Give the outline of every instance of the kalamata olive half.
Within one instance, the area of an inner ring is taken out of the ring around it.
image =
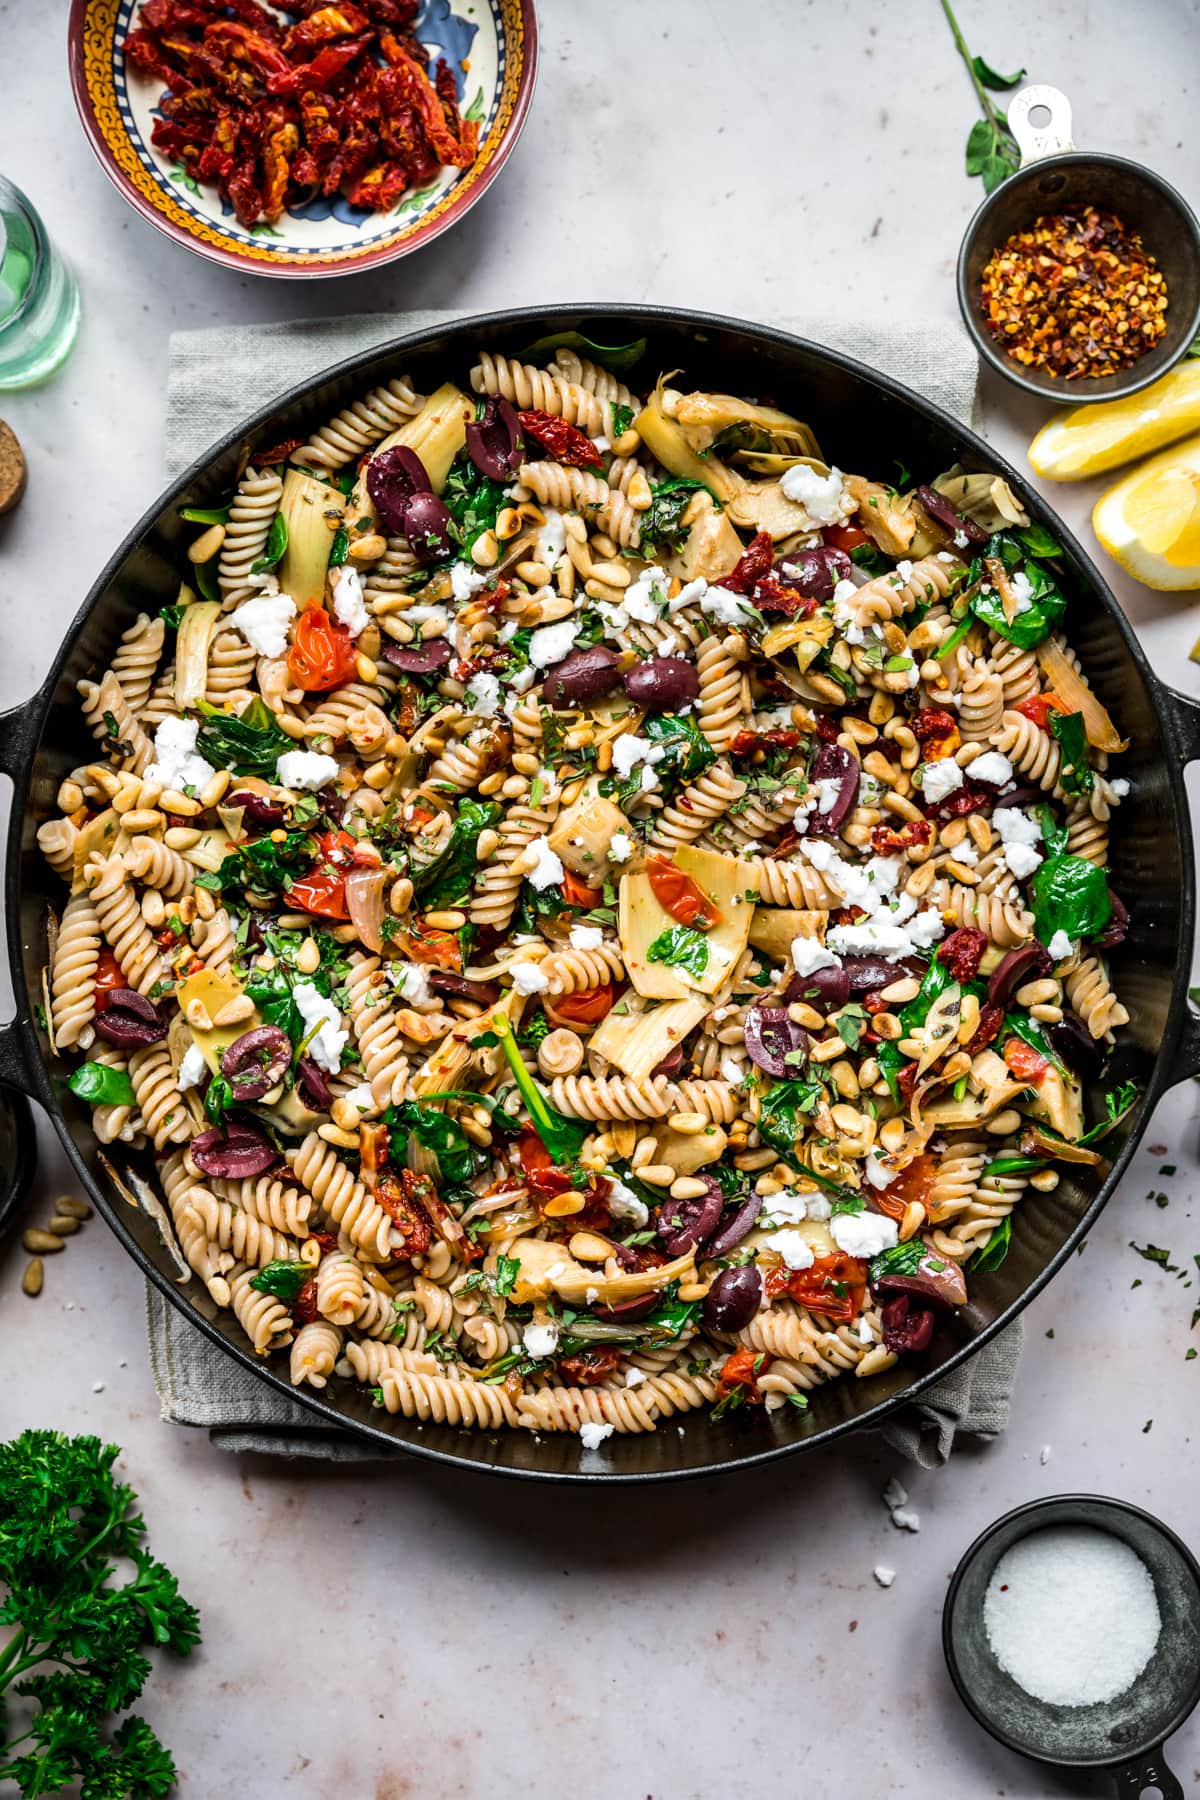
[[[959,1264],[939,1256],[931,1249],[926,1249],[916,1270],[911,1274],[885,1274],[872,1284],[872,1291],[877,1295],[891,1296],[905,1294],[927,1306],[950,1309],[964,1305],[967,1299],[966,1281]]]
[[[266,829],[282,829],[286,821],[286,812],[283,805],[253,791],[237,789],[228,795],[224,803],[228,807],[242,809],[246,819]]]
[[[874,992],[906,977],[909,972],[900,963],[881,957],[866,955],[845,955],[843,959],[843,967],[849,982],[850,992],[857,995]]]
[[[803,595],[823,602],[832,598],[837,582],[851,578],[853,564],[849,556],[843,551],[830,547],[818,547],[793,553],[779,559],[773,567],[781,583],[796,590]]]
[[[333,1093],[324,1073],[312,1058],[303,1057],[298,1060],[296,1075],[297,1090],[302,1101],[314,1111],[328,1110],[333,1100]]]
[[[792,1022],[785,1007],[770,1007],[755,1004],[748,1009],[744,1025],[744,1041],[752,1061],[767,1073],[777,1078],[797,1075],[807,1058],[808,1038],[803,1028]]]
[[[407,535],[406,520],[409,503],[417,493],[432,493],[432,484],[423,463],[415,451],[405,446],[396,445],[375,455],[368,464],[366,475],[367,491],[385,528],[390,535]]]
[[[844,1005],[851,995],[850,978],[843,966],[828,965],[817,969],[806,975],[793,974],[786,985],[783,996],[786,1003],[804,1002],[827,1014]]]
[[[1109,923],[1100,934],[1091,940],[1099,947],[1105,949],[1114,948],[1123,942],[1127,936],[1130,922],[1128,910],[1117,894],[1110,887],[1108,891],[1111,907],[1111,915]]]
[[[682,1045],[675,1045],[661,1061],[651,1071],[651,1077],[662,1075],[671,1078],[677,1075],[682,1067],[684,1059],[684,1053]]]
[[[706,1191],[703,1195],[681,1199],[668,1196],[659,1208],[656,1230],[660,1242],[671,1257],[678,1257],[703,1244],[718,1225],[723,1205],[723,1194],[715,1179],[701,1174],[696,1178],[706,1183]]]
[[[969,545],[981,545],[987,541],[988,534],[980,525],[960,514],[945,497],[929,486],[922,485],[917,488],[917,498],[927,514],[953,537],[965,536]],[[960,543],[957,548],[962,549],[966,547]]]
[[[1036,941],[1007,952],[989,978],[988,999],[994,1006],[1007,1007],[1018,989],[1026,983],[1048,975],[1053,965],[1047,950]]]
[[[452,650],[448,641],[443,638],[427,640],[413,647],[387,641],[381,652],[383,660],[408,674],[428,674],[446,666],[451,660]]]
[[[1069,1068],[1082,1077],[1097,1076],[1102,1072],[1105,1060],[1105,1049],[1102,1041],[1095,1040],[1079,1017],[1072,1010],[1064,1010],[1062,1019],[1046,1026],[1046,1035],[1054,1051]]]
[[[696,700],[700,691],[696,666],[684,657],[666,656],[647,659],[628,670],[623,679],[626,693],[631,701],[645,711],[651,713],[677,712],[684,706]]]
[[[501,996],[500,984],[474,980],[443,970],[430,967],[427,971],[427,979],[430,989],[474,1001],[485,1007],[495,1004]]]
[[[275,1166],[280,1160],[279,1154],[266,1136],[255,1127],[244,1121],[231,1120],[223,1127],[213,1127],[194,1138],[190,1146],[191,1159],[202,1172],[218,1178],[237,1179],[254,1177]]]
[[[723,1270],[718,1274],[703,1301],[702,1316],[706,1328],[720,1332],[735,1332],[746,1326],[758,1311],[763,1295],[762,1275],[754,1264],[746,1264],[740,1267]]]
[[[486,400],[482,417],[466,425],[466,450],[474,466],[493,481],[507,481],[521,461],[523,452],[520,422],[517,413],[508,400],[496,394]]]
[[[595,1304],[591,1309],[592,1316],[602,1321],[615,1324],[632,1323],[639,1321],[653,1312],[660,1302],[661,1296],[656,1292],[609,1304]]]
[[[167,1035],[167,1026],[161,1019],[153,1003],[145,996],[131,989],[118,988],[109,990],[104,1005],[97,1010],[94,1021],[95,1030],[101,1038],[119,1048],[134,1049],[145,1047],[160,1041]]]
[[[259,1099],[280,1081],[290,1065],[291,1043],[286,1033],[277,1026],[263,1025],[244,1033],[225,1049],[221,1057],[221,1071],[229,1079],[236,1099],[240,1101]]]
[[[415,557],[421,563],[431,563],[444,560],[454,555],[454,547],[449,535],[450,513],[444,503],[433,493],[418,493],[411,498],[405,511],[403,532]]]
[[[566,709],[603,698],[617,686],[619,681],[617,653],[602,645],[596,645],[588,648],[572,650],[563,660],[551,668],[544,679],[543,698],[552,709]]]
[[[817,811],[809,816],[807,826],[809,834],[831,835],[838,832],[857,799],[860,782],[860,766],[857,759],[841,745],[823,743],[813,763],[812,782],[837,780],[841,785],[831,804],[820,804]]]
[[[920,1352],[927,1348],[932,1339],[934,1324],[934,1314],[931,1308],[915,1306],[909,1295],[903,1293],[887,1303],[881,1311],[884,1347],[893,1353]]]
[[[753,1192],[736,1205],[726,1207],[722,1214],[716,1230],[712,1234],[704,1248],[705,1258],[716,1258],[727,1254],[749,1234],[762,1207],[762,1196]]]

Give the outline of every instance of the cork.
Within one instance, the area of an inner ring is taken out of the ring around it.
[[[24,455],[16,435],[7,423],[0,419],[0,515],[7,513],[18,504],[25,491],[27,471]]]

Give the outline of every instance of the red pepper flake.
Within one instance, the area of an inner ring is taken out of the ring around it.
[[[594,443],[582,430],[562,419],[539,409],[521,411],[519,417],[523,433],[538,444],[555,460],[564,465],[579,468],[598,468],[602,466],[602,456]]]
[[[1027,230],[1013,234],[993,252],[981,275],[981,297],[985,324],[1004,352],[1016,362],[1068,381],[1106,376],[1126,368],[1160,342],[1165,332],[1168,297],[1164,277],[1137,233],[1128,230],[1119,216],[1094,206],[1081,212],[1043,215]]]

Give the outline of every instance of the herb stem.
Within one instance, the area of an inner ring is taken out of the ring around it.
[[[950,27],[957,50],[966,68],[982,108],[993,128],[998,128],[999,124],[995,109],[985,88],[979,79],[974,67],[972,58],[948,0],[941,0],[942,9]]]

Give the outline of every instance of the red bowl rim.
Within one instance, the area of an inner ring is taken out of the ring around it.
[[[73,97],[87,139],[104,172],[130,206],[161,233],[209,261],[253,275],[291,279],[320,279],[355,274],[397,259],[427,245],[460,220],[489,187],[503,167],[521,135],[532,100],[538,66],[539,36],[534,0],[517,0],[523,31],[523,61],[512,112],[488,165],[439,217],[419,225],[409,238],[364,249],[361,255],[304,264],[258,262],[238,252],[205,243],[159,211],[139,192],[116,162],[96,118],[85,76],[84,27],[91,0],[72,0],[68,28],[68,63]]]

